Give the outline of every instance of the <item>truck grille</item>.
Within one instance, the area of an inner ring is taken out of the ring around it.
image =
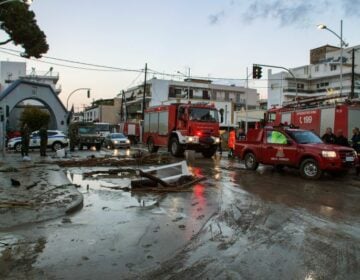
[[[346,157],[353,157],[354,155],[352,151],[339,151],[340,158],[344,161],[345,161]]]

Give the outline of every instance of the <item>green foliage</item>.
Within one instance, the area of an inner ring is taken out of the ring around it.
[[[24,110],[21,115],[20,120],[22,124],[26,122],[28,125],[30,129],[30,131],[38,130],[44,125],[48,125],[50,118],[50,117],[49,113],[36,107],[31,106],[27,106]]]
[[[49,47],[46,40],[46,36],[36,23],[34,12],[30,11],[28,5],[20,1],[11,1],[0,6],[0,28],[9,35],[9,39],[3,42],[0,42],[0,46],[6,44],[12,41],[16,45],[20,45],[24,48],[25,52],[23,56],[28,58],[31,57],[40,58],[42,54],[46,53],[48,51]],[[4,1],[0,1],[0,3]]]

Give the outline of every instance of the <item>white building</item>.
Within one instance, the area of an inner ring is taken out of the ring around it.
[[[284,103],[298,99],[324,96],[332,94],[337,95],[342,91],[341,95],[343,99],[349,97],[353,94],[353,98],[358,98],[360,93],[360,50],[360,45],[343,49],[342,64],[342,90],[340,90],[341,55],[341,49],[337,47],[327,45],[325,46],[310,50],[310,64],[303,66],[290,69],[294,76],[293,78],[288,72],[283,72],[272,74],[271,70],[268,71],[268,108],[282,106]]]
[[[217,84],[213,84],[211,80],[187,79],[183,81],[166,80],[153,78],[147,82],[145,98],[145,108],[158,105],[179,102],[185,103],[190,101],[191,103],[204,102],[214,104],[222,116],[221,126],[238,126],[236,118],[235,111],[240,110],[246,106],[249,110],[256,108],[259,97],[257,91],[253,89],[236,86],[232,86]],[[142,115],[143,91],[144,85],[139,85],[124,91],[123,104],[123,119],[130,120],[140,120]],[[122,98],[122,93],[117,96]]]
[[[56,85],[59,79],[59,74],[53,72],[52,66],[49,71],[43,72],[36,71],[33,67],[30,73],[26,71],[26,63],[24,62],[0,61],[0,92],[4,91],[10,84],[19,79],[32,81],[33,82],[43,83],[51,85],[54,90],[57,94],[60,94],[62,88]]]

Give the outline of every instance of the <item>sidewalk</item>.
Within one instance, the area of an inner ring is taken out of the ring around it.
[[[82,207],[83,197],[81,193],[70,182],[63,171],[56,165],[52,164],[52,157],[41,158],[38,151],[35,151],[30,154],[31,161],[23,161],[20,154],[11,152],[6,154],[5,158],[1,153],[0,158],[0,229],[2,229],[29,223],[38,222],[59,217],[76,210]],[[11,179],[18,181],[21,185],[15,186]]]

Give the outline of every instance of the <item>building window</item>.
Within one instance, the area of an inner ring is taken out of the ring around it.
[[[319,65],[316,65],[315,68],[315,72],[319,72]]]
[[[318,90],[320,88],[324,88],[329,86],[329,82],[321,82],[323,83],[318,83],[317,86]]]
[[[208,100],[210,99],[210,96],[208,91],[207,90],[203,90],[203,94],[202,98]]]
[[[331,72],[332,71],[336,71],[337,67],[337,65],[331,64],[330,67]]]
[[[297,89],[304,89],[304,84],[300,83],[297,84]]]

